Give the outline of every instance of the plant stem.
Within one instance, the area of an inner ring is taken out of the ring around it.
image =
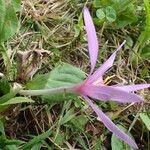
[[[72,85],[72,86],[61,87],[55,88],[46,89],[34,90],[20,90],[18,93],[22,95],[34,96],[43,95],[52,94],[56,93],[71,92],[75,91],[76,87],[76,85]]]

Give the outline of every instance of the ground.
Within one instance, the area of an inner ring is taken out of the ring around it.
[[[4,55],[0,55],[0,73],[5,76],[7,84],[13,87],[15,82],[27,89],[32,85],[32,81],[39,75],[43,75],[53,70],[58,64],[67,63],[77,67],[87,73],[90,71],[89,59],[86,36],[82,15],[82,10],[85,4],[89,9],[93,18],[99,41],[99,53],[97,67],[103,63],[124,40],[128,41],[118,54],[113,67],[107,73],[104,78],[109,77],[108,84],[129,84],[150,83],[149,72],[150,67],[149,54],[149,43],[150,33],[148,27],[150,20],[148,13],[150,10],[150,6],[146,6],[146,0],[144,5],[143,1],[138,1],[118,0],[118,3],[110,0],[106,1],[90,0],[89,1],[81,0],[22,0],[20,10],[16,12],[19,22],[19,27],[15,34],[4,43],[9,60],[6,64]],[[113,149],[112,135],[98,118],[93,111],[80,96],[75,96],[67,98],[61,97],[56,101],[51,102],[40,96],[32,96],[27,98],[34,100],[34,103],[21,103],[7,106],[1,113],[1,117],[3,121],[7,139],[21,140],[12,143],[22,150],[35,150],[39,149],[48,150],[98,150],[105,150]],[[149,91],[147,89],[136,92],[145,98],[145,102],[138,104],[120,104],[113,102],[96,102],[99,107],[112,119],[114,123],[120,125],[130,132],[132,136],[135,140],[140,150],[145,150],[150,148],[150,137],[149,132],[150,128],[143,118],[146,116],[149,119],[150,102]],[[119,142],[121,149],[128,150],[132,149],[124,144]],[[12,144],[1,144],[2,149],[11,149],[7,146]],[[7,65],[10,60],[11,66]],[[1,92],[1,97],[5,93]],[[39,85],[45,81],[41,81]],[[18,93],[16,96],[20,96]]]

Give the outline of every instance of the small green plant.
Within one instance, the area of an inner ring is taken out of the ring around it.
[[[98,17],[94,20],[98,23],[96,24],[101,24],[105,22],[117,28],[122,28],[132,23],[137,21],[136,10],[135,5],[135,1],[133,0],[101,0],[103,1],[98,0],[94,0],[93,3],[93,4],[96,9],[96,17]]]
[[[135,91],[150,87],[150,84],[146,84],[149,76],[149,66],[145,65],[149,60],[150,6],[148,0],[143,0],[144,4],[135,0],[99,0],[83,1],[64,0],[60,1],[54,0],[52,4],[50,1],[29,0],[27,1],[15,0],[0,0],[0,100],[0,149],[9,150],[35,150],[46,149],[50,150],[57,149],[74,149],[97,150],[101,149],[126,150],[130,150],[140,148],[149,149],[149,143],[150,117],[148,112],[149,108],[149,103],[138,95],[144,95],[145,99],[148,99],[148,90],[135,92]],[[113,66],[111,72],[105,72]],[[88,58],[89,58],[91,65],[89,69]],[[119,47],[118,46],[121,41],[125,41]],[[132,85],[132,83],[140,83],[145,82],[141,84]],[[138,104],[132,105],[136,102],[143,102]],[[114,53],[111,51],[118,47]],[[88,9],[85,5],[89,6],[90,12]],[[116,56],[119,58],[114,62]],[[131,103],[131,104],[119,104],[122,103]],[[99,65],[99,69],[94,69]],[[88,44],[88,52],[86,47]]]

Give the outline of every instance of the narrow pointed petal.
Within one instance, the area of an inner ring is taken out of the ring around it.
[[[127,41],[124,41],[118,48],[109,58],[109,59],[100,66],[93,74],[94,75],[91,75],[88,79],[87,83],[91,83],[97,80],[102,77],[107,70],[111,67],[112,67],[116,56],[116,54],[118,51],[119,50],[120,50],[125,43]]]
[[[83,96],[85,99],[96,113],[100,119],[101,119],[105,126],[119,138],[122,140],[126,143],[133,147],[133,148],[138,149],[138,148],[135,142],[131,137],[126,134],[121,130],[111,121],[109,117],[108,117],[94,104],[93,103],[88,97],[84,96]]]
[[[92,18],[89,11],[87,7],[84,7],[83,13],[84,17],[85,27],[87,34],[88,42],[88,46],[90,58],[91,66],[91,73],[92,73],[95,67],[98,53],[98,40],[96,35],[96,31],[93,23]]]
[[[150,84],[139,84],[135,85],[131,85],[119,86],[111,86],[120,90],[122,90],[127,92],[131,92],[134,91],[132,92],[139,90],[147,88],[150,88]]]
[[[101,100],[105,101],[109,101],[110,100],[119,102],[124,103],[137,102],[141,102],[144,100],[141,97],[136,94],[127,92],[113,87],[105,86],[97,86],[87,85],[85,86],[84,86],[82,90],[84,94],[88,95],[90,97]]]

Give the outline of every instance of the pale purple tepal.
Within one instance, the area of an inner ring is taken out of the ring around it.
[[[104,73],[111,67],[112,67],[117,51],[123,46],[125,42],[122,43],[118,48],[109,58],[106,62],[105,62],[93,73],[96,64],[98,53],[98,42],[94,25],[91,16],[86,6],[83,11],[85,26],[86,31],[87,33],[88,45],[90,60],[91,66],[91,70],[89,76],[84,81],[73,88],[72,87],[72,91],[77,93],[81,95],[88,103],[92,108],[106,127],[118,137],[131,146],[136,149],[138,148],[136,144],[132,138],[126,134],[121,130],[99,109],[97,105],[94,104],[90,98],[90,97],[99,100],[107,101],[110,100],[119,102],[123,103],[136,102],[141,102],[143,101],[142,97],[141,97],[136,94],[134,94],[134,91],[150,87],[150,84],[129,85],[121,86],[113,85],[115,86],[108,86],[104,84],[103,77]]]

